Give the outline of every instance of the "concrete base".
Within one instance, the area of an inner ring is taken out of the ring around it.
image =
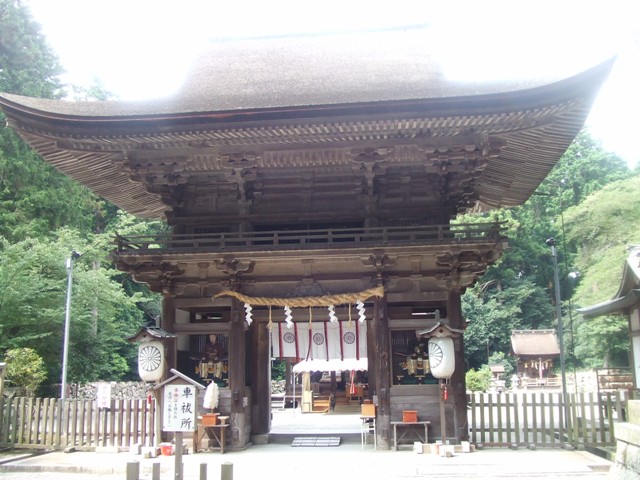
[[[253,435],[251,438],[252,443],[255,445],[265,445],[269,443],[269,435],[267,434],[262,434],[260,435]]]
[[[630,422],[616,424],[615,429],[615,434],[617,443],[614,467],[610,469],[609,478],[622,480],[640,478],[640,401],[629,400]]]

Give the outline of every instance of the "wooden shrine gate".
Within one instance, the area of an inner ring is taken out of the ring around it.
[[[4,399],[0,398],[0,446],[18,448],[43,448],[54,449],[72,446],[91,450],[97,447],[128,447],[135,444],[154,445],[156,432],[154,420],[155,414],[155,402],[148,404],[146,400],[118,400],[112,399],[109,408],[98,408],[96,400],[63,400],[51,398],[22,398]]]
[[[615,446],[614,426],[616,422],[625,421],[626,404],[619,395],[610,393],[599,396],[595,393],[567,394],[568,400],[567,404],[568,420],[564,422],[565,412],[560,391],[552,393],[474,393],[469,396],[469,434],[471,443],[499,447],[510,447],[517,446],[553,448],[569,444],[575,447],[590,446],[594,447]]]

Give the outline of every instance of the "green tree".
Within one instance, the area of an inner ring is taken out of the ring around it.
[[[489,365],[484,365],[478,369],[471,369],[466,372],[465,377],[466,387],[468,391],[477,392],[485,392],[490,388],[492,374],[488,366]]]
[[[586,203],[590,195],[605,189],[606,185],[628,177],[632,174],[620,158],[606,151],[584,131],[578,136],[540,187],[523,206],[476,215],[466,215],[458,220],[463,223],[498,220],[506,226],[509,246],[498,263],[488,268],[486,273],[473,288],[468,289],[462,300],[463,314],[469,323],[465,335],[465,348],[470,367],[479,368],[493,352],[509,353],[508,339],[512,328],[551,328],[556,326],[553,262],[545,239],[552,237],[556,238],[561,281],[561,292],[566,311],[574,308],[572,298],[574,290],[580,283],[572,280],[573,272],[580,272],[580,278],[584,278],[585,270],[581,261],[587,260],[589,252],[581,250],[575,241],[564,235],[565,226],[575,223],[567,208]],[[597,228],[590,218],[583,218],[577,221],[583,231],[571,238],[583,241],[591,235],[590,228]],[[567,336],[570,344],[576,331],[570,329]],[[584,356],[588,351],[576,348],[576,352]],[[572,361],[571,350],[567,356]]]
[[[32,237],[41,237],[60,227],[67,227],[98,231],[108,215],[113,213],[106,204],[87,189],[48,165],[7,127],[0,113],[0,207],[0,236],[10,241],[17,241]],[[47,44],[38,24],[31,17],[29,11],[22,2],[15,0],[0,0],[0,91],[42,98],[59,98],[62,93],[61,84],[58,78],[61,69],[53,52]],[[96,87],[92,92],[97,93],[101,90]]]
[[[49,385],[59,381],[64,327],[67,271],[64,265],[72,249],[84,252],[74,265],[71,313],[69,371],[69,382],[129,379],[135,378],[136,348],[125,341],[147,320],[137,304],[146,301],[141,293],[128,294],[114,278],[120,276],[105,259],[108,235],[93,236],[86,240],[73,230],[57,230],[55,239],[31,239],[11,244],[5,242],[0,250],[0,353],[15,348],[25,347],[34,348],[43,358],[47,368]]]
[[[34,21],[27,7],[20,0],[0,0],[0,29],[2,36],[0,43],[0,91],[41,98],[51,98],[58,97],[61,92],[61,84],[58,77],[62,70],[56,57],[47,43],[39,25]]]
[[[623,266],[627,256],[626,245],[640,242],[640,200],[638,193],[640,186],[640,176],[635,176],[628,179],[611,183],[587,198],[580,204],[566,211],[565,216],[567,242],[576,252],[575,269],[580,273],[579,282],[572,301],[576,307],[593,305],[610,299],[616,292],[620,284]],[[626,318],[613,316],[578,321],[576,335],[576,353],[583,361],[585,365],[594,367],[627,365],[629,344]]]
[[[8,384],[18,388],[18,396],[34,396],[38,388],[46,377],[46,372],[43,360],[34,349],[28,348],[18,348],[9,350],[5,354],[6,369],[5,374],[5,378]]]

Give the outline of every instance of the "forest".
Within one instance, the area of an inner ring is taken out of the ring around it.
[[[137,380],[136,347],[126,341],[143,325],[155,325],[161,311],[161,298],[116,269],[109,259],[114,235],[151,234],[165,230],[164,223],[136,220],[49,166],[23,143],[1,117],[0,126],[0,361],[7,361],[7,380],[32,393],[57,396],[60,381],[67,284],[66,260],[74,250],[82,254],[74,263],[68,382]],[[584,321],[575,309],[608,300],[617,291],[628,245],[640,240],[640,171],[630,169],[622,159],[604,149],[583,130],[530,200],[520,207],[463,216],[457,222],[500,220],[508,226],[509,250],[463,297],[463,313],[468,323],[464,338],[468,369],[478,369],[496,359],[509,363],[510,337],[512,329],[557,328],[552,255],[544,240],[555,237],[558,252],[567,364],[574,369],[629,365],[629,341],[625,317],[605,317]],[[0,91],[43,98],[100,99],[111,98],[98,84],[86,89],[61,83],[59,62],[25,5],[16,0],[0,0]]]

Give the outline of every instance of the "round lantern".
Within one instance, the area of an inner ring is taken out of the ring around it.
[[[428,345],[429,365],[433,376],[438,379],[447,379],[451,377],[455,368],[455,359],[453,338],[449,337],[436,337],[429,339]]]
[[[138,369],[139,375],[144,382],[152,382],[159,381],[162,377],[164,371],[165,365],[164,347],[162,343],[158,341],[147,341],[139,344],[138,357]]]

